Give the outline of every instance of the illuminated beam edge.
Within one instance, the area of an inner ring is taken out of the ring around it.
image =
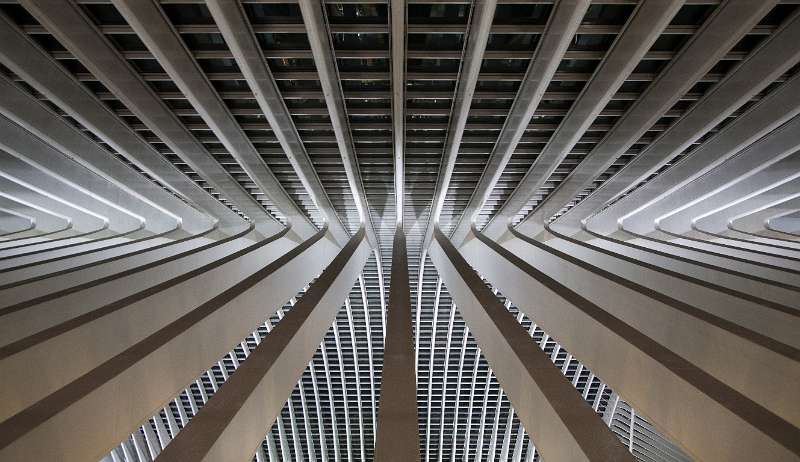
[[[277,417],[287,398],[310,361],[370,254],[363,227],[342,250],[292,309],[250,356],[205,407],[161,454],[159,461],[186,460],[206,461],[217,460],[249,460],[263,440],[265,431]]]
[[[563,256],[551,261],[547,258],[548,249],[531,238],[505,242],[503,247],[474,230],[460,250],[468,262],[507,296],[527,315],[540,325],[653,423],[687,450],[692,457],[704,460],[726,460],[746,454],[750,457],[768,457],[773,460],[796,460],[800,450],[800,430],[790,421],[796,421],[798,406],[793,401],[791,385],[770,386],[769,394],[734,378],[746,368],[748,378],[770,373],[769,369],[796,374],[797,349],[748,330],[737,328],[716,317],[712,317],[675,302],[645,298],[646,302],[625,302],[627,296],[636,297],[635,291],[603,282],[599,273],[592,274]],[[732,351],[748,351],[748,355],[732,361],[724,359],[734,343],[740,345]],[[704,351],[702,345],[711,339],[730,345]],[[772,378],[781,384],[796,383],[795,378]],[[571,282],[593,278],[583,289]],[[751,355],[759,358],[746,365],[740,360]],[[616,297],[617,303],[608,303],[599,298],[603,293],[606,298]],[[668,338],[667,332],[682,331],[681,337]],[[565,277],[564,281],[553,277],[553,271]],[[570,280],[567,274],[581,272]],[[626,373],[633,366],[637,374]],[[709,433],[708,428],[720,429]]]
[[[375,460],[379,462],[402,461],[418,461],[420,457],[419,450],[419,434],[413,342],[412,323],[406,242],[402,227],[398,226],[395,233],[393,247],[389,304],[381,386],[381,396],[378,412],[378,429],[375,453]]]
[[[0,369],[14,380],[3,381],[2,396],[16,397],[13,401],[4,399],[2,408],[9,417],[1,423],[0,460],[51,459],[82,461],[100,459],[143,421],[159,410],[202,371],[223,356],[287,300],[296,295],[301,285],[317,276],[338,250],[331,235],[323,230],[298,246],[285,237],[265,246],[267,253],[258,258],[257,251],[247,252],[228,262],[227,271],[234,274],[222,285],[209,283],[204,271],[189,274],[182,283],[157,290],[147,288],[131,297],[100,307],[3,347],[0,356]],[[31,372],[24,372],[24,365],[33,363],[50,364]],[[56,357],[63,357],[59,366],[54,363]],[[42,371],[47,371],[47,380],[42,380]]]
[[[530,338],[528,334],[495,296],[442,232],[437,229],[429,253],[461,313],[523,424],[545,459],[549,461],[584,460],[588,461],[635,460],[569,382]]]

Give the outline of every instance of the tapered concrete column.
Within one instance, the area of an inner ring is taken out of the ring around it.
[[[378,410],[378,422],[375,458],[377,462],[419,461],[419,431],[416,393],[415,358],[413,347],[413,339],[407,252],[404,232],[400,226],[395,232],[392,257],[392,269],[383,368],[381,386],[381,397]]]
[[[576,264],[562,258],[558,263],[546,261],[547,252],[533,252],[536,248],[529,245],[506,249],[482,236],[474,235],[461,250],[469,262],[531,318],[659,428],[684,447],[692,456],[702,460],[728,460],[739,457],[769,458],[775,460],[796,460],[800,453],[800,431],[796,426],[800,412],[793,395],[798,379],[785,376],[799,374],[797,349],[774,343],[747,332],[735,329],[720,320],[693,312],[689,307],[666,303],[655,298],[638,300],[621,285],[608,286]],[[770,373],[771,367],[776,370],[774,377],[754,387],[750,380]],[[726,360],[731,348],[720,346],[729,342],[740,344]],[[746,366],[741,360],[765,355]],[[777,384],[784,390],[764,390]]]
[[[197,461],[249,461],[260,446],[265,434],[280,412],[298,379],[309,363],[371,252],[362,227],[269,335],[251,354],[219,391],[181,433],[166,447],[157,460],[161,462],[190,460]]]
[[[261,242],[252,240],[256,234],[249,226],[239,236],[214,241],[204,246],[196,246],[197,242],[190,242],[192,249],[174,258],[165,258],[137,270],[122,271],[103,277],[83,282],[76,274],[68,273],[54,281],[40,281],[45,288],[42,292],[30,292],[37,284],[27,284],[11,285],[0,292],[5,302],[0,302],[0,318],[3,322],[0,326],[0,345],[5,345],[91,312],[116,301],[135,296],[146,290],[156,291],[167,288],[171,284],[179,284],[182,279],[194,277],[208,278],[212,283],[224,285],[236,280],[237,276],[223,265],[230,260],[229,266],[243,265],[251,259],[272,260],[291,245],[286,242],[279,242],[278,248],[260,249],[284,234]],[[55,288],[54,293],[46,293]],[[88,268],[87,273],[95,272]]]
[[[247,272],[232,285],[218,288],[219,274],[193,287],[172,285],[168,292],[147,302],[148,291],[130,300],[112,304],[79,319],[3,348],[0,369],[7,380],[0,382],[4,388],[0,393],[4,420],[0,425],[0,459],[17,460],[25,459],[98,460],[145,419],[160,409],[199,374],[224,355],[319,272],[338,250],[324,231],[277,258],[258,258],[249,264],[229,266],[228,272]],[[23,364],[39,363],[42,367],[28,373],[18,368]],[[70,358],[44,365],[61,351]],[[19,362],[23,356],[38,356]],[[95,329],[86,329],[94,323]]]
[[[447,129],[447,136],[441,164],[433,197],[430,216],[426,227],[423,248],[427,249],[433,239],[434,229],[437,225],[445,200],[454,169],[463,135],[467,122],[485,51],[489,37],[497,4],[497,0],[476,1],[470,14],[472,22],[465,37],[465,45],[462,61],[455,92],[452,112]],[[424,251],[419,266],[424,267]]]
[[[173,240],[166,237],[152,240],[166,242],[149,245],[149,241],[144,241],[127,249],[128,253],[119,254],[117,248],[107,249],[88,254],[81,254],[0,272],[0,298],[5,301],[0,303],[0,307],[33,302],[37,299],[42,300],[75,292],[134,274],[201,252],[217,245],[221,245],[231,240],[242,238],[242,247],[260,239],[259,235],[248,233],[252,226],[242,223],[239,232],[226,236],[209,228],[208,232]],[[167,272],[162,277],[169,278],[171,273]]]
[[[619,442],[613,434],[548,357],[531,339],[525,330],[492,293],[446,237],[438,229],[429,253],[455,302],[498,379],[543,458],[549,461],[634,461],[633,457]]]

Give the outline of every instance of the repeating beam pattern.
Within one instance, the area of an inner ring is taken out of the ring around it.
[[[800,340],[800,137],[800,14],[795,1],[385,0],[362,2],[323,0],[0,0],[0,377],[0,460],[235,460],[265,462],[405,460],[447,461],[630,460],[800,460]]]

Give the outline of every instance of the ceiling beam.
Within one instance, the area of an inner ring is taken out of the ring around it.
[[[337,141],[353,199],[358,210],[360,222],[365,226],[367,239],[373,248],[377,248],[379,243],[374,228],[371,217],[350,127],[342,88],[331,41],[331,34],[329,30],[323,4],[313,0],[300,0],[299,4],[313,54],[316,67],[316,72],[323,91],[331,122]]]
[[[142,140],[134,131],[115,115],[68,71],[51,58],[16,26],[5,14],[0,13],[0,61],[29,84],[98,137],[161,184],[175,192],[222,222],[232,225],[242,221],[239,217],[178,170],[150,145]],[[14,106],[3,112],[10,118],[17,120]]]
[[[432,241],[434,229],[438,224],[454,169],[464,131],[466,126],[472,100],[479,77],[484,54],[488,40],[497,2],[493,0],[477,0],[471,10],[471,21],[465,42],[464,53],[456,86],[456,91],[447,128],[447,135],[427,225],[424,232],[423,251],[428,248]]]
[[[583,136],[594,120],[603,110],[661,33],[664,28],[683,4],[682,0],[642,3],[632,14],[622,33],[596,71],[593,77],[570,108],[568,113],[513,193],[484,229],[484,233],[493,238],[497,238],[505,231],[508,224],[555,171]],[[499,141],[491,156],[499,155],[506,160],[496,174],[498,179],[515,149],[530,118],[530,113],[514,119],[511,115],[500,136],[500,140],[511,139],[503,145]],[[471,222],[484,204],[486,199],[486,194],[480,203],[467,208],[462,223]],[[506,148],[505,152],[497,152],[500,147]]]
[[[26,0],[24,6],[95,76],[138,118],[150,128],[164,143],[217,191],[255,222],[272,222],[264,208],[227,173],[205,148],[180,122],[177,115],[171,112],[148,85],[119,53],[79,7],[75,3],[49,0]]]
[[[312,234],[317,230],[307,216],[286,192],[274,176],[214,89],[208,79],[197,77],[204,75],[198,64],[191,56],[180,38],[157,3],[150,1],[128,0],[115,0],[114,5],[157,59],[171,79],[187,97],[190,102],[202,115],[203,119],[217,136],[228,151],[267,197],[286,218],[292,227],[292,232],[303,238]]]
[[[391,43],[392,101],[391,99],[394,164],[395,210],[397,224],[402,227],[404,218],[404,193],[405,171],[404,160],[405,154],[406,86],[405,77],[406,73],[407,37],[407,13],[405,0],[392,0],[390,5]]]
[[[746,0],[733,0],[718,7],[700,30],[683,49],[679,56],[648,87],[644,94],[627,112],[600,144],[596,145],[591,152],[571,175],[530,214],[523,224],[528,234],[536,234],[542,230],[546,221],[588,187],[626,150],[632,145],[685,93],[715,65],[719,58],[729,51],[774,5],[776,1],[753,2]]]
[[[239,2],[234,0],[210,0],[207,5],[223,36],[254,95],[260,110],[258,114],[262,114],[266,117],[273,132],[304,187],[317,207],[326,219],[330,231],[340,245],[345,245],[349,239],[349,234],[340,220],[324,188],[293,122],[292,116],[286,105],[262,54],[261,49],[253,33],[245,12]]]

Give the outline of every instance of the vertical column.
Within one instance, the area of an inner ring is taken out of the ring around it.
[[[419,461],[419,437],[413,341],[407,254],[405,236],[400,226],[394,234],[391,282],[381,392],[378,413],[378,424],[375,457],[377,462],[404,461]]]

